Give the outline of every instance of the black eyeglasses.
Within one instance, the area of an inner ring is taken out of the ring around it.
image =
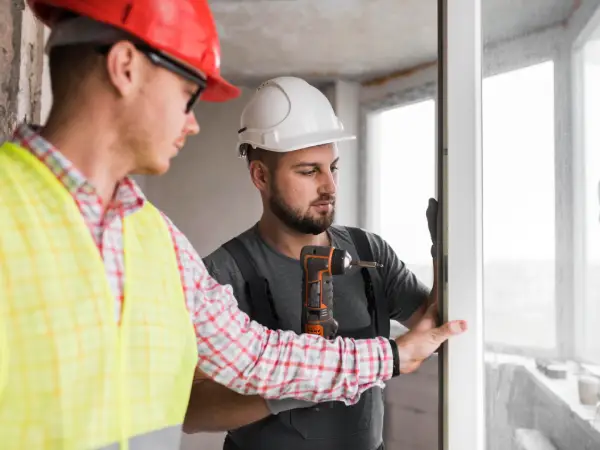
[[[187,103],[185,110],[186,114],[192,111],[200,96],[207,86],[207,80],[190,69],[175,59],[155,50],[151,47],[144,44],[133,44],[141,52],[155,65],[168,70],[198,85],[198,88]],[[108,54],[113,44],[98,47],[97,51],[104,55]]]

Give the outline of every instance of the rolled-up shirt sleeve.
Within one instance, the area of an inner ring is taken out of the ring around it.
[[[219,285],[207,272],[202,262],[198,259],[199,284],[194,322],[198,339],[199,369],[215,381],[243,394],[258,394],[265,398],[283,398],[292,397],[315,402],[338,400],[348,404],[356,403],[363,392],[374,386],[384,387],[383,382],[392,377],[393,355],[389,341],[384,338],[360,340],[338,338],[332,341],[306,334],[298,335],[290,331],[273,331],[253,321],[238,308],[230,286]]]

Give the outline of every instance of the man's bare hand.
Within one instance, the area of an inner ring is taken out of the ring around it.
[[[426,321],[431,320],[427,317],[432,314],[437,314],[437,305],[433,304],[419,323],[412,330],[396,339],[398,347],[400,366],[400,373],[405,374],[411,373],[418,369],[422,362],[430,356],[447,340],[451,337],[461,334],[466,331],[467,325],[465,321],[452,321],[444,324],[438,328],[426,329]],[[418,327],[423,323],[424,326]]]
[[[411,329],[417,331],[429,331],[435,329],[438,325],[439,321],[438,308],[438,304],[436,300],[435,302],[428,307],[426,311],[421,318]]]

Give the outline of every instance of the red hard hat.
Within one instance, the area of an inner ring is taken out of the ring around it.
[[[217,102],[229,100],[238,97],[241,90],[223,79],[220,74],[220,47],[213,17],[206,0],[27,0],[28,4],[36,16],[45,24],[51,28],[56,21],[60,19],[65,10],[119,28],[140,39],[152,47],[178,59],[192,68],[206,75],[208,83],[200,98],[205,101],[213,101]]]

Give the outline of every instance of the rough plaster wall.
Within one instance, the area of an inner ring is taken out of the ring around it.
[[[20,22],[18,19],[21,15],[12,0],[0,0],[0,141],[3,141],[10,133],[16,123],[18,82],[20,53]]]
[[[41,84],[42,94],[41,98],[40,115],[40,123],[44,124],[46,121],[49,114],[52,103],[52,97],[49,73],[48,62],[48,58],[45,53],[43,56],[43,70]],[[44,27],[44,34],[43,39],[45,44],[49,36],[50,32],[49,28]]]
[[[30,11],[26,9],[23,1],[12,0],[0,0],[0,141],[8,137],[18,122],[24,120],[32,122],[40,122],[43,67],[43,53],[44,31],[43,27],[35,21]]]
[[[42,86],[43,74],[44,54],[43,50],[45,41],[44,28],[34,17],[29,8],[24,8],[21,12],[21,33],[20,50],[21,54],[19,72],[19,90],[17,103],[18,107],[17,112],[19,121],[25,120],[32,122],[39,123],[41,115],[42,99]],[[22,1],[18,7],[22,8]]]

